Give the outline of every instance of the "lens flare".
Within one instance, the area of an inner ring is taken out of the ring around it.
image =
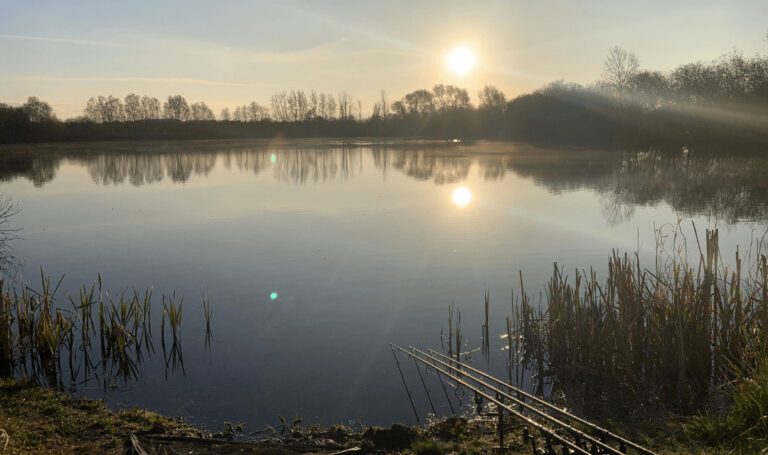
[[[462,207],[466,206],[470,202],[472,198],[472,194],[468,189],[463,187],[459,187],[454,190],[452,197],[454,203],[459,206]]]

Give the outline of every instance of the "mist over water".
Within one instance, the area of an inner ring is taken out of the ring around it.
[[[762,238],[768,218],[768,160],[747,156],[714,157],[689,151],[672,154],[544,149],[524,144],[300,140],[292,141],[224,141],[78,144],[7,147],[0,156],[0,187],[22,210],[11,220],[20,238],[12,243],[13,255],[23,260],[17,279],[36,284],[40,265],[51,276],[67,275],[59,294],[62,298],[101,274],[110,292],[154,286],[158,293],[174,290],[185,297],[183,339],[186,374],[164,374],[161,363],[147,362],[138,381],[107,393],[108,403],[118,407],[140,406],[216,427],[223,421],[246,422],[246,430],[278,422],[277,416],[300,414],[306,422],[337,423],[359,418],[367,425],[414,420],[387,343],[440,348],[440,331],[447,326],[448,303],[453,302],[462,310],[462,329],[469,348],[480,347],[484,290],[490,293],[491,372],[504,377],[504,316],[510,312],[510,290],[519,288],[518,271],[522,269],[528,293],[537,297],[556,262],[567,269],[595,267],[602,274],[612,249],[639,253],[648,268],[655,251],[655,228],[670,232],[681,218],[691,255],[697,252],[691,220],[700,234],[707,228],[719,228],[723,259],[730,260],[738,244],[746,252]],[[202,296],[210,295],[213,313],[212,350],[205,353]],[[417,404],[426,410],[427,404],[419,394]],[[88,394],[103,393],[95,386]]]

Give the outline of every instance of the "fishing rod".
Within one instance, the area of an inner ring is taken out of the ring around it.
[[[582,438],[597,446],[601,447],[606,451],[615,455],[621,455],[625,453],[626,447],[623,443],[619,449],[617,449],[607,444],[604,439],[604,435],[600,435],[601,439],[599,440],[564,422],[529,404],[522,400],[504,392],[497,388],[469,374],[463,373],[466,378],[470,379],[478,384],[495,392],[500,396],[506,397],[527,410],[530,411],[556,425],[568,431],[578,438]],[[408,347],[433,361],[443,365],[457,372],[461,372],[460,368],[454,366],[438,360],[418,349],[411,346],[412,347]],[[434,367],[434,364],[428,363],[429,365]]]
[[[496,383],[522,396],[527,398],[556,412],[587,427],[592,431],[605,437],[609,437],[628,447],[632,448],[639,452],[649,455],[656,455],[656,453],[650,450],[592,423],[566,411],[536,396],[522,390],[468,365],[462,363],[462,366],[468,370]],[[428,349],[429,353],[435,356],[450,360],[452,359],[432,349]]]
[[[553,430],[517,411],[512,407],[485,392],[480,388],[474,386],[467,382],[435,365],[430,365],[431,367],[445,376],[451,379],[500,407],[545,435],[546,438],[554,440],[581,455],[589,455],[591,454],[576,443],[565,438],[558,434]],[[394,344],[390,344],[391,347],[404,353],[408,356],[419,360],[424,363],[429,363],[414,353]]]

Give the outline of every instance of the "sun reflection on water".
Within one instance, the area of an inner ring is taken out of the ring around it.
[[[467,188],[463,187],[458,187],[453,192],[452,199],[455,204],[461,207],[466,206],[470,202],[472,198],[472,194]]]

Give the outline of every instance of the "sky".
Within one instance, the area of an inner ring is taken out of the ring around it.
[[[272,93],[295,89],[337,93],[344,89],[361,100],[364,114],[369,112],[383,89],[391,102],[412,90],[451,83],[467,89],[475,102],[477,91],[485,85],[495,85],[511,97],[532,91],[554,80],[565,80],[588,84],[601,78],[603,59],[610,48],[617,45],[636,53],[644,69],[669,70],[682,63],[712,60],[736,48],[748,55],[768,53],[768,0],[701,1],[436,1],[432,0],[238,1],[36,1],[0,0],[0,102],[20,104],[33,95],[51,103],[60,119],[79,116],[89,97],[101,95],[124,97],[130,92],[160,98],[180,93],[190,102],[204,101],[216,112],[254,101],[267,106]],[[458,46],[468,46],[477,56],[477,66],[466,75],[457,75],[447,67],[445,56]]]

